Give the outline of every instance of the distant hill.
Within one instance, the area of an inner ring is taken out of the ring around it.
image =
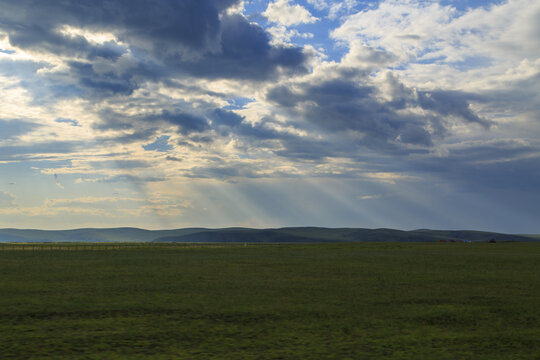
[[[168,236],[155,239],[154,241],[173,242],[279,242],[287,243],[292,242],[400,242],[425,242],[445,240],[464,241],[488,241],[492,240],[501,241],[531,241],[538,240],[531,236],[527,236],[476,231],[464,231],[420,230],[406,231],[390,229],[334,228],[299,227],[297,228],[263,229],[225,229],[207,230],[176,236]]]
[[[521,236],[523,236],[533,238],[537,240],[540,240],[540,234],[525,234]]]
[[[540,241],[540,235],[518,235],[489,232],[464,230],[439,230],[421,229],[409,231],[390,229],[336,228],[308,227],[291,227],[275,229],[229,228],[220,229],[190,228],[167,230],[148,230],[136,228],[123,227],[119,228],[98,229],[93,228],[48,231],[50,230],[0,229],[0,242],[154,242],[238,242],[261,243],[278,243],[339,242],[425,242],[445,240],[482,242],[491,240],[502,241]]]

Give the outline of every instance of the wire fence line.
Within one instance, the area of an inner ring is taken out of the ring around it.
[[[117,250],[140,249],[165,249],[176,250],[198,248],[219,248],[248,246],[248,243],[0,243],[0,251],[108,251]],[[258,245],[262,245],[250,243],[249,246]]]

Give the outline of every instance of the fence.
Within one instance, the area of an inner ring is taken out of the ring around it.
[[[109,251],[116,250],[139,249],[169,249],[173,250],[178,249],[201,248],[219,248],[230,247],[247,246],[247,243],[0,243],[0,251]]]

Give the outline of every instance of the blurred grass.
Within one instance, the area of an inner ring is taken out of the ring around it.
[[[419,243],[350,243],[339,244],[220,246],[126,247],[119,250],[0,251],[0,359],[374,359],[540,359],[540,243],[457,244]]]

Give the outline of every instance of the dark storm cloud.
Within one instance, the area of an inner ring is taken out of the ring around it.
[[[189,141],[190,140],[196,143],[201,143],[206,144],[210,143],[214,141],[214,137],[212,136],[207,135],[205,136],[197,135],[193,135],[189,137]]]
[[[208,122],[205,118],[199,116],[187,113],[181,112],[170,112],[164,109],[161,114],[152,116],[146,118],[147,121],[163,121],[177,126],[180,133],[186,135],[195,132],[202,132],[210,128]]]
[[[9,11],[0,17],[0,27],[4,29],[9,35],[9,40],[12,45],[20,48],[33,50],[43,52],[48,52],[60,55],[84,57],[91,59],[98,57],[115,60],[125,52],[125,48],[113,42],[107,42],[102,45],[97,45],[89,43],[83,36],[66,36],[59,31],[58,27],[67,23],[51,23],[55,18],[36,14],[36,19],[28,19],[33,18],[32,14],[37,10],[33,5],[26,5],[27,9],[15,9],[10,13]],[[41,3],[36,6],[45,5],[45,3]]]
[[[258,25],[250,23],[242,16],[236,15],[222,17],[221,52],[212,53],[194,61],[183,61],[177,62],[173,60],[171,62],[197,76],[214,78],[229,77],[251,79],[265,79],[274,74],[277,68],[282,68],[294,72],[304,73],[308,71],[304,65],[306,57],[299,48],[294,48],[270,45],[269,35]]]
[[[223,125],[229,127],[235,127],[241,124],[244,119],[243,117],[231,111],[220,109],[215,109],[210,116],[212,120],[213,126],[218,126]]]
[[[128,132],[114,137],[98,138],[101,141],[126,144],[141,141],[155,141],[144,146],[148,150],[154,149],[169,150],[171,149],[167,142],[168,138],[162,137],[157,140],[155,138],[161,128],[168,125],[176,128],[177,133],[185,137],[177,144],[185,146],[191,146],[213,142],[216,136],[234,136],[243,138],[247,141],[255,141],[289,139],[297,137],[292,135],[281,133],[267,126],[273,120],[264,118],[257,124],[246,122],[243,117],[231,111],[222,109],[211,109],[198,113],[187,105],[188,109],[163,110],[156,114],[141,116],[127,116],[110,111],[101,111],[101,121],[93,126],[98,130],[122,130]],[[158,140],[164,143],[159,146]]]
[[[80,62],[70,62],[69,64],[71,71],[72,78],[78,79],[78,85],[90,92],[93,96],[106,97],[112,95],[131,95],[138,86],[131,74],[122,76],[110,72],[103,74],[96,73],[92,64]]]
[[[397,142],[416,145],[428,146],[432,144],[431,136],[424,128],[429,119],[427,119],[399,114],[393,104],[380,101],[377,96],[377,89],[373,86],[359,84],[349,80],[339,79],[325,82],[321,84],[303,86],[301,93],[294,93],[285,88],[272,89],[268,94],[268,99],[280,105],[291,108],[291,113],[332,132],[357,131],[363,135],[361,142],[368,147],[384,150],[390,150],[395,148]],[[301,110],[295,107],[300,104],[302,105]]]
[[[195,147],[213,142],[218,137],[233,137],[241,139],[245,143],[257,143],[262,146],[265,140],[274,140],[278,141],[286,139],[292,142],[297,136],[277,131],[270,126],[276,121],[269,118],[262,118],[257,124],[248,123],[245,118],[231,111],[222,109],[194,109],[187,105],[185,109],[179,109],[163,110],[158,113],[141,116],[129,116],[111,111],[105,110],[100,113],[101,122],[94,124],[94,128],[102,131],[109,130],[121,131],[118,135],[97,138],[98,141],[113,144],[127,144],[137,142],[147,142],[142,148],[149,150],[167,151],[172,149],[168,136],[160,135],[160,129],[167,128],[171,131],[175,131],[182,136],[177,145]]]
[[[165,159],[169,161],[177,162],[181,162],[184,161],[180,158],[173,156],[166,156]]]
[[[243,123],[237,130],[237,134],[244,137],[257,141],[277,139],[283,139],[296,138],[296,136],[286,133],[279,132],[276,130],[269,128],[265,125],[267,121],[263,120],[263,121],[256,124]]]
[[[121,143],[125,144],[140,141],[150,141],[158,132],[159,128],[167,125],[175,127],[178,133],[186,136],[191,135],[209,130],[210,126],[208,120],[202,115],[198,115],[187,112],[181,109],[163,110],[159,113],[142,116],[131,116],[125,115],[108,110],[101,111],[100,115],[101,121],[92,125],[99,130],[116,130],[129,132],[112,137],[102,138],[99,140],[117,143]]]
[[[326,123],[320,126],[333,128],[331,132],[326,132],[323,138],[314,138],[276,130],[271,126],[276,122],[272,118],[266,117],[261,118],[259,122],[254,124],[245,121],[243,117],[231,111],[222,109],[215,109],[209,116],[212,122],[212,128],[219,134],[223,136],[234,136],[239,137],[247,144],[256,144],[258,148],[266,147],[275,154],[298,161],[310,161],[321,162],[330,157],[342,157],[360,159],[367,151],[362,145],[368,145],[372,148],[383,149],[386,154],[400,155],[404,154],[403,148],[395,144],[387,143],[386,139],[372,138],[359,142],[342,135],[343,130],[349,128],[347,123]],[[329,92],[324,91],[325,87],[311,89],[309,96],[310,101],[322,101],[329,102],[333,100],[327,97],[335,96],[337,101],[342,93],[351,98],[362,96],[370,93],[372,89],[358,89],[345,82],[341,83],[333,82],[327,87],[333,91]],[[403,141],[421,143],[425,140],[426,132],[423,128],[419,129],[407,124],[402,126],[400,136]],[[292,98],[296,100],[293,93],[286,87],[279,87],[277,92],[286,100]],[[425,150],[416,148],[407,150],[407,154],[428,152]],[[289,126],[304,126],[307,124],[298,124],[290,123]],[[350,109],[350,116],[354,116],[354,109]],[[337,119],[329,118],[323,121],[334,121]]]
[[[265,117],[262,118],[260,122],[253,124],[244,121],[245,118],[231,111],[222,109],[216,109],[210,112],[209,118],[212,120],[212,126],[220,135],[227,135],[231,134],[244,137],[249,139],[260,140],[281,139],[291,137],[288,134],[280,133],[274,129],[268,128],[265,124],[274,122],[273,120]]]
[[[494,123],[482,118],[475,114],[471,109],[467,100],[467,94],[456,91],[441,91],[419,92],[418,95],[418,103],[423,109],[435,111],[439,115],[444,116],[453,115],[472,123],[477,123],[487,128]]]
[[[268,90],[267,99],[285,109],[291,118],[301,119],[308,124],[315,124],[326,132],[339,133],[346,135],[352,131],[358,134],[356,142],[361,145],[371,149],[386,152],[416,152],[418,147],[427,148],[433,145],[435,139],[444,136],[452,119],[456,118],[465,123],[476,123],[488,128],[491,123],[479,117],[470,109],[466,93],[437,91],[429,92],[417,92],[409,89],[392,77],[386,79],[388,85],[392,90],[392,100],[382,100],[379,88],[361,73],[359,78],[350,79],[344,76],[316,83],[305,83],[295,89],[284,86],[278,86]],[[420,107],[429,113],[421,114],[405,111]]]
[[[275,124],[282,125],[284,123],[278,123],[270,117],[263,117],[255,124],[247,122],[245,118],[231,111],[222,109],[216,109],[210,113],[209,117],[212,122],[212,128],[222,136],[233,136],[240,137],[245,144],[251,144],[261,148],[265,147],[277,155],[300,161],[313,161],[320,162],[329,157],[345,157],[359,159],[363,151],[359,144],[346,138],[329,134],[322,139],[308,136],[300,136],[294,133],[279,131],[271,127]],[[351,90],[351,96],[359,93]],[[295,126],[291,122],[288,126]],[[288,89],[283,87],[279,89]]]
[[[119,45],[113,41],[106,41],[103,45],[99,46],[95,46],[91,47],[87,57],[92,60],[98,58],[102,58],[115,61],[122,55],[127,51],[126,47]]]
[[[58,30],[63,25],[78,26],[95,30],[112,31],[123,39],[137,42],[149,42],[155,52],[164,52],[171,47],[183,46],[197,49],[205,47],[219,33],[219,11],[231,6],[235,1],[188,0],[184,1],[166,0],[155,1],[107,0],[49,1],[15,0],[5,0],[3,6],[2,26],[7,28],[11,43],[17,46],[41,49],[68,44],[67,48],[84,48],[84,38],[76,37],[63,37]]]
[[[305,71],[305,56],[300,48],[283,47],[270,45],[269,35],[259,26],[251,23],[241,15],[228,15],[221,12],[237,2],[232,0],[153,0],[149,1],[107,0],[51,1],[36,2],[29,0],[7,0],[2,2],[2,11],[0,15],[0,28],[6,32],[13,46],[37,51],[70,56],[92,61],[102,59],[115,61],[129,49],[139,61],[148,62],[148,58],[156,60],[147,64],[149,68],[164,66],[169,70],[151,70],[144,73],[136,68],[126,72],[121,79],[109,73],[94,81],[87,76],[97,74],[89,66],[70,64],[81,79],[80,85],[98,90],[103,89],[116,93],[129,94],[135,84],[132,79],[131,71],[154,80],[159,75],[165,78],[172,74],[189,73],[200,77],[226,78],[263,79],[275,73],[278,68],[294,71]],[[91,31],[102,31],[114,33],[125,45],[109,41],[102,44],[89,43],[87,39],[80,35],[67,34],[61,30],[67,25]],[[102,77],[110,77],[109,82]]]

